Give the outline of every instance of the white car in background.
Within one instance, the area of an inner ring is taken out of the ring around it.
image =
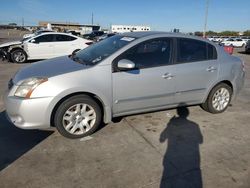
[[[217,36],[212,37],[212,40],[210,41],[216,42],[220,42],[221,40],[221,38]]]
[[[242,36],[244,37],[241,37],[242,40],[246,42],[248,42],[250,39],[250,37]]]
[[[56,57],[60,56],[69,55],[76,51],[83,49],[87,47],[94,42],[70,34],[55,32],[50,32],[48,33],[43,33],[39,35],[32,37],[24,39],[20,41],[11,42],[0,45],[0,50],[7,58],[11,60],[15,63],[23,63],[28,60],[47,59]]]
[[[55,32],[52,30],[39,30],[35,32],[30,34],[24,34],[23,37],[24,39],[27,38],[33,37],[37,35],[39,35],[43,33],[51,32]]]
[[[232,38],[228,39],[220,43],[224,46],[228,46],[239,47],[244,47],[246,45],[246,41],[245,41],[241,39],[237,38],[233,39],[235,38]]]

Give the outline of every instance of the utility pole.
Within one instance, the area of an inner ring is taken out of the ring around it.
[[[209,4],[209,0],[206,0],[206,6],[205,17],[205,21],[203,33],[203,38],[207,37],[206,36],[207,23],[208,11]]]
[[[92,11],[92,15],[91,22],[93,26],[94,20],[94,16]]]
[[[22,26],[24,29],[24,18],[22,16]]]

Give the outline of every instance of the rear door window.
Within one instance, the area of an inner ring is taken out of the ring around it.
[[[209,60],[218,58],[217,57],[217,55],[216,50],[214,46],[205,42],[193,39],[179,38],[177,40],[177,62],[179,63],[192,62]]]

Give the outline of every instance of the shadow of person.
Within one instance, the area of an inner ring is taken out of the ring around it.
[[[202,188],[202,178],[200,166],[200,157],[199,146],[203,141],[203,137],[199,128],[198,124],[195,123],[187,119],[189,112],[188,108],[184,107],[178,107],[177,110],[178,117],[174,116],[169,122],[164,130],[161,134],[159,139],[161,143],[162,143],[168,140],[167,150],[164,156],[163,163],[163,174],[161,180],[160,188]]]
[[[6,119],[5,111],[1,112],[0,113],[0,171],[7,167],[9,165],[24,154],[30,150],[34,147],[53,133],[53,131],[30,130],[24,130],[17,128]]]

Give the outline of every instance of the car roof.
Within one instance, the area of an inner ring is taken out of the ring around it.
[[[76,38],[78,37],[69,33],[57,32],[46,32],[42,33],[36,36],[46,35],[55,34],[60,34],[70,36],[76,37]]]
[[[122,36],[138,38],[151,37],[149,36],[154,37],[154,36],[157,37],[163,37],[161,36],[170,37],[177,37],[188,38],[193,39],[200,40],[213,44],[213,43],[208,40],[208,39],[197,36],[190,35],[181,33],[168,32],[154,31],[145,31],[143,32],[128,32],[120,34],[122,35]]]
[[[120,34],[128,37],[132,37],[139,38],[150,36],[152,35],[165,34],[169,34],[168,32],[152,31],[146,31],[142,32],[127,32]]]

